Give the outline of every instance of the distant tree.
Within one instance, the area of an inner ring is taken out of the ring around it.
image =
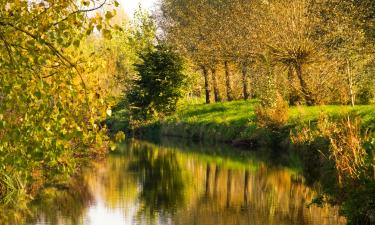
[[[161,14],[159,20],[159,24],[164,31],[165,39],[169,42],[173,43],[183,54],[193,62],[197,70],[199,69],[202,72],[204,83],[206,104],[211,102],[210,69],[215,68],[219,62],[217,60],[219,52],[218,46],[219,46],[221,40],[218,39],[216,31],[218,27],[219,20],[215,19],[217,16],[213,7],[212,6],[213,2],[189,0],[184,1],[166,0],[161,1]],[[216,94],[216,99],[219,100],[219,94],[217,84],[213,84]],[[213,77],[213,82],[217,77],[217,72],[211,70],[211,74]]]
[[[134,115],[142,119],[149,119],[160,114],[169,114],[175,111],[178,99],[182,96],[182,92],[185,81],[185,76],[183,70],[184,63],[182,57],[170,47],[163,44],[160,44],[155,47],[155,50],[150,51],[140,56],[144,63],[135,64],[136,70],[139,74],[139,78],[134,81],[134,86],[127,96]]]

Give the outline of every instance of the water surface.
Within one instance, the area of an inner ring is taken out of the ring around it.
[[[56,188],[47,189],[39,200],[34,201],[34,212],[36,216],[28,221],[31,225],[86,225],[165,224],[188,225],[192,224],[203,225],[337,225],[345,224],[345,220],[339,216],[337,208],[326,206],[322,208],[308,205],[317,194],[316,191],[306,186],[297,166],[284,165],[253,153],[249,153],[226,147],[211,147],[194,145],[180,141],[171,144],[157,145],[142,141],[134,141],[120,146],[118,150],[102,161],[85,170],[80,178],[73,182],[67,190],[60,190]]]

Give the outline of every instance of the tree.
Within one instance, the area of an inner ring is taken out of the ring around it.
[[[206,103],[211,103],[211,88],[216,101],[220,101],[220,92],[226,92],[226,98],[230,100],[241,95],[246,99],[250,96],[258,96],[265,91],[259,84],[267,81],[266,76],[269,64],[264,64],[263,55],[269,56],[276,76],[277,90],[285,98],[289,98],[290,105],[303,104],[311,105],[333,103],[346,103],[350,101],[354,104],[357,94],[364,93],[371,97],[372,72],[374,67],[373,40],[373,1],[331,0],[271,0],[267,1],[257,0],[224,0],[216,1],[204,0],[192,1],[162,0],[159,22],[164,32],[162,38],[176,45],[182,54],[191,60],[203,73],[205,85]],[[360,99],[369,99],[362,94]]]
[[[8,193],[4,183],[3,175],[20,182],[27,188],[35,178],[35,173],[43,180],[55,181],[59,175],[71,175],[77,168],[77,161],[79,156],[100,154],[106,141],[106,132],[98,122],[106,117],[108,106],[106,96],[101,95],[99,83],[90,77],[94,62],[89,62],[88,56],[81,46],[87,36],[93,33],[94,29],[99,30],[95,34],[110,38],[111,34],[109,21],[115,13],[112,9],[94,14],[96,10],[101,9],[104,5],[117,2],[103,0],[81,1],[73,1],[57,0],[52,2],[42,1],[0,0],[0,141],[0,178],[0,196]]]
[[[207,19],[211,17],[215,18],[213,8],[205,1],[198,1],[190,0],[184,1],[166,0],[161,3],[161,14],[159,17],[159,24],[164,32],[164,39],[178,48],[181,53],[193,62],[197,70],[201,70],[204,79],[205,95],[206,103],[211,103],[211,94],[209,70],[217,65],[218,45],[219,43],[217,38],[215,38],[216,22],[212,19]],[[211,75],[216,76],[216,72]]]
[[[183,88],[185,80],[184,67],[183,59],[170,47],[163,44],[160,44],[155,47],[155,50],[145,53],[140,56],[143,62],[139,64],[136,64],[136,70],[139,75],[139,79],[135,80],[133,89],[128,93],[128,99],[133,112],[133,115],[138,116],[142,119],[149,119],[157,115],[169,114],[175,111],[176,109],[177,102],[182,95]]]
[[[242,95],[246,100],[249,96],[248,77],[249,66],[250,67],[256,56],[260,51],[259,39],[261,36],[257,29],[258,29],[259,21],[264,17],[265,5],[263,2],[256,0],[225,0],[216,2],[211,6],[214,12],[214,16],[209,16],[208,20],[216,20],[214,37],[217,43],[219,54],[217,57],[224,65],[226,91],[228,101],[233,100],[234,96],[232,85],[233,73],[235,69],[229,66],[230,64],[235,65],[241,70],[242,91]],[[227,19],[223,20],[221,16],[225,15]]]
[[[338,1],[318,0],[320,1],[311,1],[310,6],[310,16],[315,18],[312,28],[313,29],[312,38],[317,42],[322,43],[325,50],[330,57],[337,62],[339,75],[341,75],[343,85],[345,86],[346,94],[349,98],[350,103],[354,106],[356,102],[357,95],[364,93],[369,89],[368,83],[374,82],[373,78],[368,70],[374,67],[374,43],[371,31],[371,23],[373,27],[374,14],[369,13],[374,7],[374,2],[366,1],[352,1],[348,0]]]
[[[148,12],[144,10],[140,7],[135,13],[133,22],[132,20],[131,34],[129,38],[129,43],[132,47],[135,53],[139,55],[146,52],[152,51],[155,46],[156,40],[156,25],[154,20]]]
[[[220,89],[219,91],[217,76],[216,68],[214,67],[212,67],[211,70],[213,84],[214,96],[215,102],[221,102]]]

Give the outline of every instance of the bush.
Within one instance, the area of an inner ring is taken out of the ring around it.
[[[367,154],[365,150],[362,145],[363,141],[361,136],[360,125],[359,119],[348,116],[340,121],[336,122],[331,122],[325,116],[320,120],[318,125],[320,131],[330,142],[330,156],[335,163],[340,183],[342,179],[358,179],[364,169],[365,161]]]
[[[273,106],[269,106],[259,105],[255,108],[256,119],[258,127],[271,129],[272,130],[276,130],[280,129],[286,125],[288,121],[289,116],[288,115],[288,104],[280,97],[282,96],[278,96],[276,99],[275,103]]]

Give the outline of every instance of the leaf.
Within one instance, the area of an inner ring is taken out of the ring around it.
[[[114,15],[111,13],[113,12],[107,11],[105,15],[105,18],[108,20],[112,18],[113,18]]]
[[[73,43],[74,46],[78,48],[80,45],[80,40],[75,40]]]
[[[89,6],[90,2],[85,0],[86,1],[82,1],[82,4],[85,6]]]
[[[122,131],[120,131],[116,133],[115,136],[115,141],[119,143],[120,142],[124,141],[126,137],[124,132]]]
[[[106,114],[109,116],[113,115],[112,114],[112,110],[111,109],[107,109]]]
[[[103,29],[102,33],[104,38],[109,39],[111,39],[112,38],[111,31],[107,29]]]

